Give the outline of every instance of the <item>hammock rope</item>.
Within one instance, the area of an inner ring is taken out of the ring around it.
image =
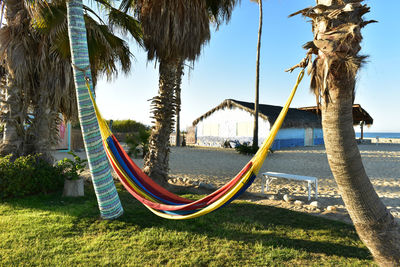
[[[282,124],[298,87],[304,75],[304,68],[299,74],[296,82],[285,104],[271,129],[269,134],[255,155],[233,179],[221,188],[201,199],[195,201],[183,198],[170,192],[156,183],[141,170],[132,160],[124,150],[121,145],[112,133],[108,125],[101,115],[89,85],[89,81],[86,78],[86,83],[99,125],[105,151],[110,162],[119,179],[128,192],[152,212],[157,215],[164,218],[178,220],[195,218],[211,212],[228,204],[238,197],[252,184],[255,179]]]

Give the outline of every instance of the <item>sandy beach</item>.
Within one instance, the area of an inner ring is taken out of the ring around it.
[[[261,174],[248,190],[258,197],[249,200],[262,204],[286,208],[329,217],[350,222],[328,164],[324,146],[315,146],[313,147],[301,147],[276,151],[268,156],[260,172],[270,171],[317,177],[318,179],[319,207],[310,206],[307,197],[307,182],[292,182],[282,179],[276,180],[271,183],[270,189],[265,195],[261,195]],[[197,184],[201,182],[220,187],[236,175],[245,164],[249,161],[251,157],[238,154],[234,149],[225,149],[198,147],[172,147],[170,158],[170,174],[172,183],[189,185],[193,183]],[[388,143],[373,144],[367,145],[359,145],[365,168],[378,194],[394,216],[400,220],[400,144]],[[287,193],[294,199],[288,203],[281,198]],[[57,159],[63,158],[66,154],[57,152],[55,155]],[[133,159],[140,166],[144,165],[142,159]],[[294,204],[296,199],[303,202]],[[79,153],[83,158],[85,153]]]

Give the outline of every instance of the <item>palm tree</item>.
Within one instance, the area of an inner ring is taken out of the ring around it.
[[[5,70],[3,77],[2,87],[3,91],[3,107],[1,119],[4,125],[3,139],[0,148],[0,155],[13,154],[14,158],[24,153],[25,131],[24,124],[27,118],[29,102],[26,94],[35,86],[35,82],[27,75],[28,71],[33,69],[36,65],[30,60],[33,54],[33,50],[29,46],[33,38],[29,33],[29,28],[30,18],[28,13],[24,8],[23,1],[13,0],[4,1],[5,7],[5,18],[7,26],[0,29],[0,53],[2,56],[2,63]]]
[[[261,39],[262,33],[263,15],[263,11],[262,0],[250,0],[253,2],[257,2],[259,6],[259,23],[258,36],[257,49],[256,70],[256,87],[255,92],[254,117],[253,138],[253,149],[255,152],[258,148],[258,138],[259,126],[258,122],[259,112],[259,83],[260,61]]]
[[[42,6],[38,4],[32,12],[35,16],[35,22],[32,26],[28,15],[24,25],[27,34],[20,35],[19,41],[24,44],[25,62],[33,63],[29,69],[24,65],[17,65],[19,73],[17,83],[20,87],[24,86],[26,80],[35,81],[33,87],[24,90],[26,108],[29,100],[30,115],[19,120],[19,125],[25,125],[25,127],[20,126],[24,131],[20,134],[23,154],[36,153],[42,153],[42,157],[52,162],[50,151],[51,146],[58,142],[58,135],[59,113],[63,114],[65,119],[77,118],[77,112],[70,56],[67,27],[67,15],[65,3],[61,2]],[[90,60],[94,83],[99,75],[104,74],[110,79],[118,74],[117,63],[126,74],[130,70],[131,56],[127,43],[113,34],[108,26],[95,20],[86,13],[85,17],[89,40]],[[21,25],[14,26],[10,22],[2,31],[1,43],[3,50],[13,52],[12,45],[19,42],[10,42],[11,34],[16,31],[12,27],[20,27]],[[7,126],[14,124],[6,123],[6,133],[5,137],[9,139],[20,135],[10,133]],[[22,14],[27,14],[24,5],[19,5]],[[12,147],[4,152],[14,152]],[[120,13],[122,17],[126,17],[125,13]],[[14,89],[12,93],[19,93]]]
[[[312,63],[310,59],[311,88],[320,100],[320,106],[326,151],[331,170],[336,181],[345,204],[360,238],[369,249],[379,265],[384,266],[400,266],[400,228],[375,191],[365,171],[357,145],[353,126],[352,105],[354,100],[356,79],[357,72],[364,61],[366,57],[359,54],[361,48],[360,43],[362,39],[361,30],[365,25],[375,21],[364,21],[362,16],[369,12],[370,8],[358,0],[317,0],[317,6],[302,10],[292,15],[300,13],[312,19],[312,27],[314,34],[314,40],[306,44],[305,48],[309,49],[308,57],[315,53],[316,57]]]
[[[41,49],[38,54],[41,63],[37,71],[40,83],[39,90],[36,91],[35,111],[46,116],[34,116],[35,120],[32,129],[36,131],[32,136],[36,137],[33,143],[36,152],[41,150],[43,154],[49,151],[50,146],[58,141],[58,135],[52,137],[51,133],[58,133],[57,127],[60,122],[58,113],[62,113],[65,120],[75,120],[77,117],[77,108],[71,63],[70,46],[69,48],[67,25],[67,12],[65,3],[47,5],[44,8],[39,6],[36,14],[37,26],[38,30],[36,32],[40,37]],[[131,54],[127,43],[112,33],[110,27],[99,21],[94,20],[89,14],[85,14],[85,25],[88,35],[88,45],[93,83],[95,84],[98,76],[105,75],[110,79],[118,74],[117,64],[119,63],[123,72],[128,73],[131,65]],[[42,93],[46,97],[40,97]],[[51,73],[54,75],[47,75]]]
[[[229,19],[236,0],[195,0],[186,2],[175,0],[140,0],[136,1],[126,0],[121,3],[121,9],[127,11],[132,8],[142,24],[144,45],[148,54],[148,60],[159,60],[159,88],[158,95],[151,100],[154,123],[149,143],[149,151],[145,156],[144,171],[157,182],[162,185],[166,185],[169,165],[169,138],[172,131],[176,106],[176,97],[174,91],[178,69],[182,62],[186,60],[193,61],[197,58],[201,51],[202,46],[210,39],[210,19],[218,25],[221,21]]]

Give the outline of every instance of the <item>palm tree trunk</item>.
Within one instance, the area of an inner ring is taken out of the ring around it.
[[[24,120],[25,122],[26,107],[23,103],[21,95],[21,88],[16,87],[15,76],[16,71],[12,68],[12,64],[8,64],[11,62],[7,62],[7,70],[6,87],[4,95],[4,100],[3,107],[6,111],[1,114],[4,122],[4,128],[2,144],[0,146],[0,154],[2,155],[13,154],[14,159],[15,158],[23,155],[24,149],[24,143],[25,137],[22,131]],[[15,22],[17,14],[23,9],[23,2],[19,0],[8,0],[4,1],[5,7],[5,17],[7,24],[11,26]],[[6,60],[10,60],[8,57],[13,57],[9,55],[8,56]],[[10,54],[15,53],[13,50]]]
[[[317,0],[318,6],[305,13],[313,18],[314,41],[313,42],[315,51],[318,56],[313,65],[312,86],[321,98],[322,122],[326,151],[330,167],[337,183],[344,202],[359,235],[361,239],[371,252],[378,264],[382,266],[400,266],[400,229],[376,193],[365,171],[355,138],[353,123],[352,107],[354,99],[354,90],[356,82],[356,75],[364,57],[357,55],[361,48],[360,43],[362,39],[360,29],[368,23],[362,20],[362,15],[369,11],[368,7],[355,1],[329,0]]]
[[[258,147],[258,136],[259,126],[258,122],[259,114],[259,86],[260,54],[261,45],[262,29],[263,17],[262,0],[258,0],[259,6],[259,26],[258,35],[257,50],[256,71],[256,87],[255,92],[254,117],[253,138],[253,148],[255,151]]]
[[[123,211],[113,180],[107,157],[104,150],[98,124],[90,97],[85,82],[85,78],[91,79],[90,67],[85,24],[83,15],[82,0],[70,0],[67,2],[68,18],[68,30],[69,34],[72,60],[76,90],[79,118],[88,161],[94,188],[95,190],[101,215],[104,219],[113,219],[122,215]],[[91,89],[93,88],[91,83]]]
[[[342,88],[335,87],[335,85],[348,83],[348,81],[341,81],[337,79],[335,82],[329,82],[331,101],[322,105],[322,121],[326,151],[328,158],[329,164],[342,196],[344,202],[359,235],[361,239],[369,249],[373,255],[377,263],[383,266],[399,266],[400,262],[400,228],[395,222],[393,217],[379,198],[374,189],[365,171],[357,145],[353,126],[352,105],[352,94],[345,95]]]
[[[59,114],[52,111],[49,104],[49,97],[45,90],[37,90],[39,91],[43,91],[38,93],[39,98],[37,103],[34,108],[34,116],[31,131],[33,132],[28,136],[32,136],[31,140],[29,140],[29,145],[33,148],[28,152],[41,153],[41,158],[53,165],[54,159],[51,153],[52,146],[55,142],[54,137],[53,137],[57,130],[55,127],[51,127],[54,125],[55,117],[59,115]]]
[[[176,146],[180,146],[181,145],[180,134],[180,121],[181,101],[181,87],[183,72],[183,61],[179,61],[177,68],[176,79],[175,91],[176,105]]]
[[[18,12],[22,9],[24,2],[20,0],[3,0],[5,4],[5,17],[8,25],[14,19]]]
[[[0,155],[4,155],[13,154],[13,159],[23,155],[24,149],[24,141],[25,137],[23,131],[22,133],[25,116],[24,106],[21,97],[17,94],[21,91],[14,86],[11,79],[8,79],[7,89],[5,89],[4,98],[3,109],[2,120],[4,124],[3,140],[0,146]]]
[[[170,144],[169,140],[173,126],[173,119],[176,111],[175,106],[174,92],[176,81],[176,73],[179,60],[162,60],[161,58],[159,66],[159,91],[157,97],[153,98],[152,103],[154,124],[149,142],[149,150],[145,157],[144,168],[144,172],[148,174],[152,179],[161,185],[165,186],[167,183],[169,167],[169,160]]]

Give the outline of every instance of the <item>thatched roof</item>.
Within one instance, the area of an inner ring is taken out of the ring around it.
[[[373,118],[358,104],[354,104],[353,107],[353,125],[360,125],[361,122],[364,122],[365,125],[372,125],[373,123]],[[303,107],[298,109],[302,110],[309,111],[319,115],[320,114],[320,110],[315,106],[311,106],[313,107]]]
[[[316,128],[321,128],[321,120],[319,116],[314,113],[307,111],[294,108],[289,108],[288,113],[283,123],[282,128],[303,128],[307,127]],[[221,104],[214,108],[209,111],[200,117],[193,121],[194,126],[204,119],[206,118],[216,111],[222,109],[228,108],[230,109],[234,107],[244,110],[254,115],[254,103],[239,101],[231,99],[225,99]],[[277,106],[261,104],[260,103],[259,108],[260,112],[258,116],[265,120],[268,120],[271,125],[275,122],[282,108],[281,106]]]

